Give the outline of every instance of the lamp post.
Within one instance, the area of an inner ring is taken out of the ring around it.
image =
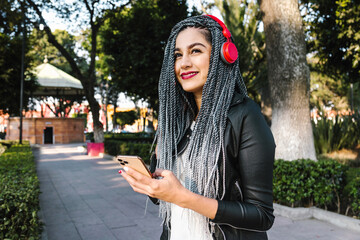
[[[113,79],[112,78],[110,74],[107,78],[107,80],[105,86],[106,90],[105,99],[105,108],[106,124],[106,130],[107,134],[109,131],[108,122],[109,124],[108,119],[108,115],[107,108],[109,104],[109,91],[111,90],[111,86],[109,86],[109,82]],[[115,108],[114,110],[114,115],[115,113]]]
[[[353,93],[353,83],[350,83],[350,94],[351,108],[351,112],[353,112],[354,108]]]
[[[20,96],[20,117],[19,136],[19,143],[22,144],[22,140],[23,120],[23,113],[22,115],[23,107],[23,101],[24,75],[24,68],[25,62],[24,64],[25,58],[25,45],[26,29],[26,25],[25,6],[23,5],[22,4],[23,22],[22,42],[21,61],[21,69]]]

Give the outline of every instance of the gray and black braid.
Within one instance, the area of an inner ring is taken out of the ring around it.
[[[229,107],[235,91],[242,95],[247,96],[246,88],[241,76],[238,59],[235,63],[229,65],[224,63],[220,56],[221,46],[226,40],[222,33],[222,27],[209,17],[204,15],[188,18],[176,24],[172,30],[165,49],[164,58],[159,81],[159,113],[157,135],[157,167],[174,171],[174,163],[177,157],[177,144],[187,129],[198,114],[192,135],[187,150],[183,159],[186,164],[186,177],[185,187],[194,192],[210,198],[222,198],[224,193],[219,193],[219,185],[224,183],[225,175],[221,180],[218,168],[218,161],[225,161],[224,155],[220,156],[220,152],[224,153],[224,135]],[[177,35],[187,27],[204,28],[211,32],[212,49],[207,80],[203,88],[201,107],[198,112],[193,95],[184,91],[176,79],[174,68],[174,51]],[[166,223],[171,216],[169,203],[161,202],[160,207],[160,212]]]

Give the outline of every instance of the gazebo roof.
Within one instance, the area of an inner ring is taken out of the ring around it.
[[[37,77],[37,81],[40,86],[33,94],[39,96],[56,96],[63,95],[61,96],[70,95],[83,95],[83,88],[80,81],[72,76],[50,64],[46,62],[35,68],[35,73]]]

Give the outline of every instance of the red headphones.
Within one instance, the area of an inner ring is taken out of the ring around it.
[[[234,43],[231,42],[231,34],[223,22],[216,17],[212,15],[205,15],[210,17],[218,23],[219,23],[223,30],[222,32],[225,37],[227,38],[227,42],[223,43],[221,53],[221,57],[224,62],[228,64],[234,63],[238,57],[238,52],[236,47]]]

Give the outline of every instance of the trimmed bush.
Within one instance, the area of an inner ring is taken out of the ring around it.
[[[34,158],[29,145],[12,145],[7,151],[0,156],[0,239],[39,239],[41,231],[41,225],[37,213],[39,210],[39,193],[40,195],[39,182],[36,173]]]
[[[113,140],[126,141],[138,143],[150,143],[152,144],[154,137],[154,133],[148,133],[140,132],[138,133],[116,133],[106,134],[104,135],[105,139]]]
[[[104,145],[106,153],[114,156],[119,155],[135,155],[139,156],[143,159],[145,163],[150,164],[150,159],[151,155],[150,151],[152,144],[148,143],[137,143],[126,141],[122,141],[110,139],[105,139]]]
[[[274,164],[273,193],[275,202],[293,207],[304,207],[315,206],[345,214],[349,213],[354,216],[360,217],[360,168],[351,168],[345,165],[341,164],[334,160],[323,160],[315,161],[302,159],[300,160],[292,161],[276,160]]]
[[[311,175],[315,181],[313,187],[313,194],[314,204],[319,207],[327,209],[329,208],[334,209],[336,208],[338,213],[340,213],[341,207],[341,192],[345,185],[345,177],[348,167],[339,163],[334,160],[323,160],[315,163],[313,169],[311,169]]]
[[[347,183],[344,189],[344,195],[349,197],[348,198],[346,213],[350,212],[351,215],[355,216],[360,219],[360,168],[353,168],[348,170],[346,174],[346,179]]]

